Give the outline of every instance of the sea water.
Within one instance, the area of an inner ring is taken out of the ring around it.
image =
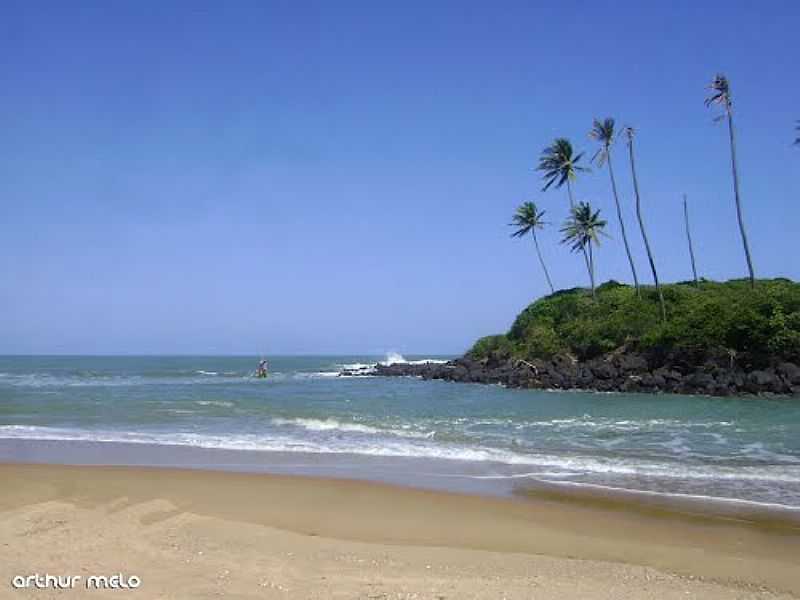
[[[501,492],[530,483],[630,491],[679,497],[698,497],[720,502],[740,502],[800,510],[800,398],[739,398],[525,390],[409,378],[339,377],[343,369],[366,369],[388,357],[269,357],[270,375],[266,380],[252,377],[259,357],[36,357],[0,357],[0,461],[25,461],[206,466],[227,469],[306,473],[374,479],[458,489],[480,484],[480,491]],[[443,360],[447,357],[415,357],[408,360]],[[407,360],[397,354],[389,362]]]

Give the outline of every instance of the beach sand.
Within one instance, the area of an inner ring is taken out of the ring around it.
[[[329,598],[414,599],[517,598],[645,599],[790,598],[800,594],[800,530],[785,522],[747,522],[738,519],[688,515],[664,510],[636,509],[582,499],[564,500],[555,496],[509,499],[462,495],[343,480],[189,470],[0,464],[0,598]],[[107,575],[120,573],[142,579],[137,590],[87,590],[80,580],[72,590],[14,589],[11,582],[16,575]]]

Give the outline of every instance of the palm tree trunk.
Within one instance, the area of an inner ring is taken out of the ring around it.
[[[731,153],[732,171],[733,175],[735,198],[738,222],[745,253],[748,268],[751,287],[755,287],[755,278],[748,241],[743,221],[739,187],[739,183],[736,156],[736,149],[734,128],[731,109],[728,105],[727,110]]]
[[[591,239],[588,244],[589,249],[588,252],[589,259],[588,262],[590,279],[591,289],[593,299],[596,298],[595,285],[594,266],[592,244]]]
[[[607,154],[607,159],[613,194],[615,200],[617,213],[618,217],[625,249],[631,269],[637,296],[641,296],[637,274],[628,241],[617,190],[612,164],[610,149]]]
[[[567,187],[570,204],[571,209],[575,209],[575,204],[571,184],[569,179],[567,179]],[[585,260],[586,266],[588,270],[590,268],[589,261],[585,245],[582,248],[582,253]]]
[[[543,270],[548,284],[552,294],[555,291],[546,266],[540,251],[538,241],[535,230],[534,228],[532,231],[535,247],[539,261]]]
[[[567,187],[569,200],[570,204],[570,208],[573,209],[575,208],[575,203],[572,190],[571,183],[569,179],[567,179]]]
[[[688,207],[686,193],[683,197],[683,202],[685,225],[689,249],[695,287],[699,285],[698,277],[696,267],[695,258],[689,223]]]
[[[633,146],[633,139],[631,138],[628,143],[631,169],[635,195],[637,219],[640,227],[655,285],[659,298],[662,320],[666,320],[666,312],[664,300],[657,273],[654,260],[645,228],[641,210],[640,196],[635,168],[635,164]]]

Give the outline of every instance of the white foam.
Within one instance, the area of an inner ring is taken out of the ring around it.
[[[774,462],[776,461],[784,463],[789,462],[795,464],[800,464],[800,458],[790,455],[774,452],[766,449],[762,442],[756,442],[742,446],[742,454],[748,457],[770,462]]]
[[[299,418],[288,419],[284,418],[274,418],[270,421],[275,425],[282,426],[294,426],[308,431],[317,432],[349,432],[378,435],[390,435],[398,437],[402,437],[422,439],[429,439],[433,437],[435,433],[434,431],[421,433],[408,430],[409,426],[401,426],[401,429],[391,429],[378,428],[358,423],[350,423],[342,422],[331,418],[327,419]]]
[[[581,482],[559,481],[555,482],[541,479],[544,483],[551,483],[558,486],[588,488],[625,494],[654,497],[673,498],[717,502],[735,505],[748,506],[753,506],[783,510],[795,512],[800,512],[800,506],[789,505],[780,503],[748,500],[744,499],[698,494],[633,489],[614,486]]]
[[[369,433],[378,433],[381,431],[372,427],[354,423],[342,423],[334,419],[328,419],[324,420],[314,419],[294,418],[296,419],[274,418],[270,421],[276,425],[289,425],[299,427],[308,431],[335,431]]]
[[[443,364],[448,362],[447,360],[430,358],[427,358],[409,361],[401,354],[393,352],[388,352],[381,364],[387,366],[393,364],[410,364],[414,365],[419,364]]]
[[[371,370],[375,368],[375,363],[363,363],[358,362],[354,363],[345,363],[337,364],[336,367],[342,370],[354,371]]]
[[[300,437],[282,434],[251,434],[215,435],[186,432],[158,433],[115,431],[99,431],[31,426],[0,426],[0,438],[48,440],[73,440],[194,446],[208,448],[337,454],[355,454],[390,457],[436,458],[461,461],[502,463],[510,465],[526,465],[594,475],[614,475],[661,478],[679,480],[730,481],[800,484],[800,467],[793,465],[756,465],[748,466],[692,465],[681,463],[661,463],[623,458],[527,454],[496,448],[437,443],[416,434],[403,435],[362,425],[307,419],[303,420],[287,420],[287,424],[300,424],[301,428],[319,431],[345,431],[370,433],[374,430],[386,435],[378,437],[344,436]]]
[[[390,352],[385,355],[384,361],[383,359],[382,364],[386,365],[400,363],[407,363],[406,359],[400,353]]]

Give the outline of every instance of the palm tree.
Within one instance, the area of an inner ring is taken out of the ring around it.
[[[617,189],[611,157],[611,147],[615,139],[615,120],[612,118],[607,118],[602,121],[594,119],[593,127],[589,134],[591,138],[597,141],[601,144],[601,148],[594,154],[593,161],[600,167],[607,162],[610,176],[611,184],[624,246],[631,269],[637,296],[640,296],[639,284],[637,274],[628,241]]]
[[[600,218],[600,210],[593,211],[589,203],[581,202],[575,207],[571,209],[571,213],[561,230],[564,235],[562,244],[570,244],[573,252],[580,250],[588,254],[587,268],[590,278],[592,297],[596,297],[595,288],[593,245],[600,245],[600,234],[605,235],[604,229],[608,223]]]
[[[694,283],[697,288],[698,285],[698,279],[691,235],[689,224],[688,203],[686,193],[683,196],[683,203],[685,226],[693,274]]]
[[[583,152],[573,156],[573,148],[569,140],[565,138],[556,138],[553,143],[542,151],[537,169],[545,174],[541,177],[546,181],[542,191],[546,191],[555,184],[556,189],[561,188],[566,183],[571,210],[575,208],[572,184],[576,179],[579,172],[588,172],[589,169],[578,164],[583,156]],[[588,270],[590,264],[585,248],[582,253]]]
[[[794,145],[800,145],[800,121],[798,121],[797,123],[796,129],[798,136],[795,140],[794,143]]]
[[[552,294],[555,291],[540,250],[536,234],[536,230],[544,227],[545,223],[542,219],[546,211],[539,211],[533,202],[526,202],[519,206],[515,214],[510,225],[518,229],[510,236],[522,238],[525,235],[530,232],[533,238],[538,258],[546,278]]]
[[[748,268],[751,287],[755,286],[755,279],[749,246],[743,221],[736,156],[735,132],[732,115],[732,100],[729,82],[723,74],[717,74],[710,86],[714,93],[705,100],[706,107],[716,104],[723,107],[726,115],[720,115],[717,120],[727,116],[731,152],[731,159],[737,217]]]
[[[571,183],[576,180],[578,172],[585,172],[590,170],[578,164],[584,153],[573,156],[573,149],[571,143],[565,138],[557,138],[552,145],[545,148],[542,153],[537,170],[545,172],[542,178],[546,181],[542,191],[546,191],[555,184],[556,189],[561,188],[566,182],[571,209],[575,206]]]
[[[645,228],[641,210],[641,202],[635,166],[633,143],[634,135],[634,131],[632,127],[626,127],[625,131],[627,139],[632,176],[634,188],[637,219],[639,224],[655,285],[658,294],[662,316],[662,320],[666,320],[666,310],[663,295],[659,281],[655,263]]]

